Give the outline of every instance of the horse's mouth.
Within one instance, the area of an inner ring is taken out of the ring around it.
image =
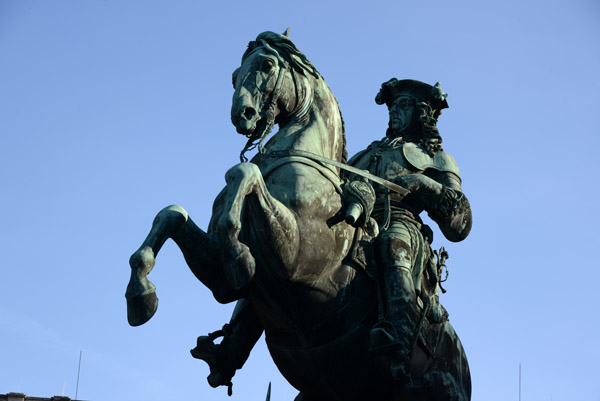
[[[251,121],[243,120],[236,126],[236,131],[240,134],[250,139],[254,138],[261,134],[266,126],[266,118],[262,118],[252,122]]]

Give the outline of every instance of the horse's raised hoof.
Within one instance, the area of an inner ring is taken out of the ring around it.
[[[127,297],[127,315],[128,321],[131,326],[138,326],[142,325],[152,318],[156,311],[158,306],[158,299],[155,292],[153,291],[146,294],[129,297]]]
[[[147,278],[147,274],[153,269],[155,261],[154,253],[151,247],[145,246],[137,250],[131,257],[129,262],[131,267],[131,276],[126,291],[125,296],[127,300],[127,311],[128,321],[131,326],[138,326],[147,322],[156,312],[158,305],[158,299],[156,295],[156,288]]]

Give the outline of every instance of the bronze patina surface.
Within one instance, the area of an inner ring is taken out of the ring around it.
[[[130,259],[131,277],[126,293],[129,323],[137,327],[150,319],[157,309],[156,289],[147,277],[164,242],[170,238],[179,246],[191,271],[223,303],[238,301],[232,318],[223,329],[198,339],[192,355],[210,364],[210,386],[229,385],[236,370],[241,368],[263,330],[272,358],[286,379],[300,392],[295,401],[354,400],[408,401],[417,400],[470,400],[471,384],[467,360],[461,344],[437,295],[446,253],[431,250],[432,232],[418,216],[426,210],[449,241],[462,241],[471,229],[471,212],[454,159],[444,152],[436,122],[448,102],[438,83],[434,87],[418,81],[393,79],[384,83],[375,101],[388,106],[390,118],[387,135],[347,161],[345,128],[336,99],[317,70],[285,35],[265,31],[248,45],[239,68],[232,74],[235,89],[230,116],[237,132],[249,138],[239,164],[226,171],[226,186],[214,201],[212,217],[206,232],[196,226],[182,206],[168,206],[159,212],[146,239]],[[344,162],[380,178],[371,181],[359,172],[338,168]],[[246,163],[245,153],[257,146],[260,152]],[[391,191],[385,180],[408,190]],[[275,124],[280,129],[266,141]],[[213,340],[222,336],[218,346]]]

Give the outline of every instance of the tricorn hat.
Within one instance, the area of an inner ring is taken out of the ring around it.
[[[385,104],[389,107],[398,96],[411,96],[416,98],[422,102],[428,102],[432,109],[439,111],[449,107],[446,100],[447,94],[442,90],[439,82],[432,86],[420,81],[408,79],[400,80],[393,78],[388,81],[383,83],[380,90],[375,99],[377,104]]]

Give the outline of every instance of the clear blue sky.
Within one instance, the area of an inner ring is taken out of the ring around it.
[[[600,281],[599,254],[598,105],[600,89],[600,5],[596,0],[468,1],[369,1],[240,2],[73,0],[0,0],[0,393],[16,391],[36,396],[75,395],[78,356],[84,349],[78,398],[97,401],[228,400],[225,388],[211,389],[206,382],[207,366],[188,355],[198,336],[221,327],[234,305],[219,305],[193,276],[173,242],[166,244],[150,277],[157,286],[160,303],[156,316],[145,326],[134,328],[127,325],[124,293],[129,274],[128,257],[142,242],[156,213],[167,204],[182,204],[202,228],[208,224],[212,201],[224,183],[223,173],[235,163],[245,142],[230,123],[231,73],[238,66],[247,42],[263,31],[291,29],[291,38],[322,73],[339,101],[346,122],[349,153],[354,154],[385,134],[388,111],[373,100],[382,81],[395,77],[442,83],[451,105],[438,122],[446,150],[456,158],[474,214],[473,233],[462,243],[450,244],[438,234],[434,246],[446,245],[450,252],[448,291],[442,298],[471,362],[474,401],[518,400],[518,366],[523,365],[523,401],[600,401],[600,354],[597,294]],[[235,376],[233,401],[263,400],[269,380],[273,382],[273,401],[291,401],[297,392],[280,377],[261,340],[244,369]]]

